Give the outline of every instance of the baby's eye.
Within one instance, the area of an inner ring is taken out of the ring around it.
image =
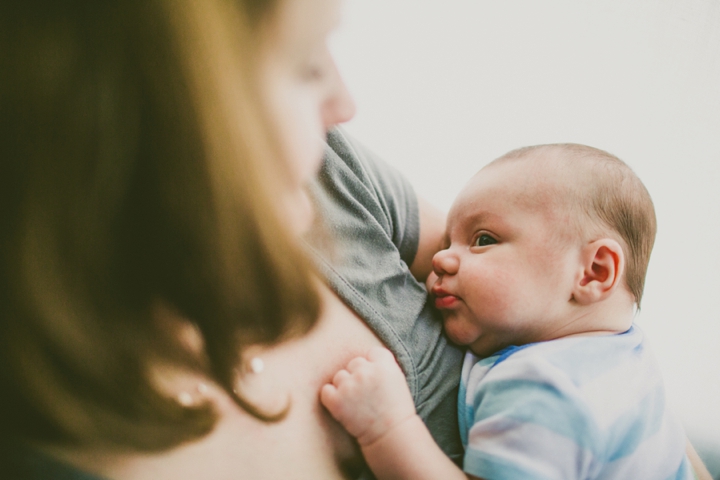
[[[495,244],[497,243],[497,240],[491,236],[487,234],[480,234],[475,240],[473,246],[480,246],[478,247],[485,246]]]

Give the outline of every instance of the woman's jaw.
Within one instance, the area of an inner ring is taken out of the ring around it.
[[[321,163],[327,131],[335,125],[350,120],[355,112],[355,105],[341,77],[327,44],[328,37],[339,21],[340,0],[283,0],[278,5],[278,9],[271,24],[266,26],[265,43],[260,72],[270,112],[276,124],[277,140],[286,162],[289,180],[288,184],[279,190],[284,197],[279,204],[286,214],[288,224],[293,233],[303,234],[313,222],[313,208],[307,192],[307,183],[317,175]]]

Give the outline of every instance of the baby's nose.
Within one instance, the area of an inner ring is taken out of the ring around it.
[[[432,262],[433,270],[437,276],[448,275],[453,275],[457,273],[459,265],[459,261],[455,255],[448,249],[437,252],[434,256]]]

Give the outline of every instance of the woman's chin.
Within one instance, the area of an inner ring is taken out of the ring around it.
[[[285,213],[290,233],[295,236],[300,237],[309,231],[313,223],[315,217],[315,213],[313,205],[305,188],[300,188],[293,194],[287,195],[287,199]]]

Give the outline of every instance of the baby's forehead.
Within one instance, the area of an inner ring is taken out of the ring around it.
[[[564,159],[555,157],[544,152],[533,152],[521,158],[497,161],[488,165],[475,174],[458,196],[451,210],[449,221],[462,219],[476,214],[475,210],[482,210],[490,198],[493,204],[535,213],[543,216],[546,222],[558,223],[558,228],[569,221],[576,225],[583,222],[583,208],[577,208],[579,197],[588,181],[589,173],[578,164],[569,166]]]
[[[546,188],[551,187],[561,188],[570,186],[589,173],[592,169],[593,162],[585,161],[563,148],[554,146],[541,147],[513,156],[500,157],[487,165],[477,172],[475,176],[480,176],[498,171],[505,176],[507,180],[523,181],[528,185],[538,185]]]
[[[586,182],[584,169],[575,167],[569,168],[565,161],[547,155],[535,154],[523,158],[491,163],[476,173],[468,183],[458,199],[466,198],[471,199],[475,196],[492,194],[509,202],[525,204],[525,208],[556,207],[567,202],[569,198],[575,195],[579,187]]]

